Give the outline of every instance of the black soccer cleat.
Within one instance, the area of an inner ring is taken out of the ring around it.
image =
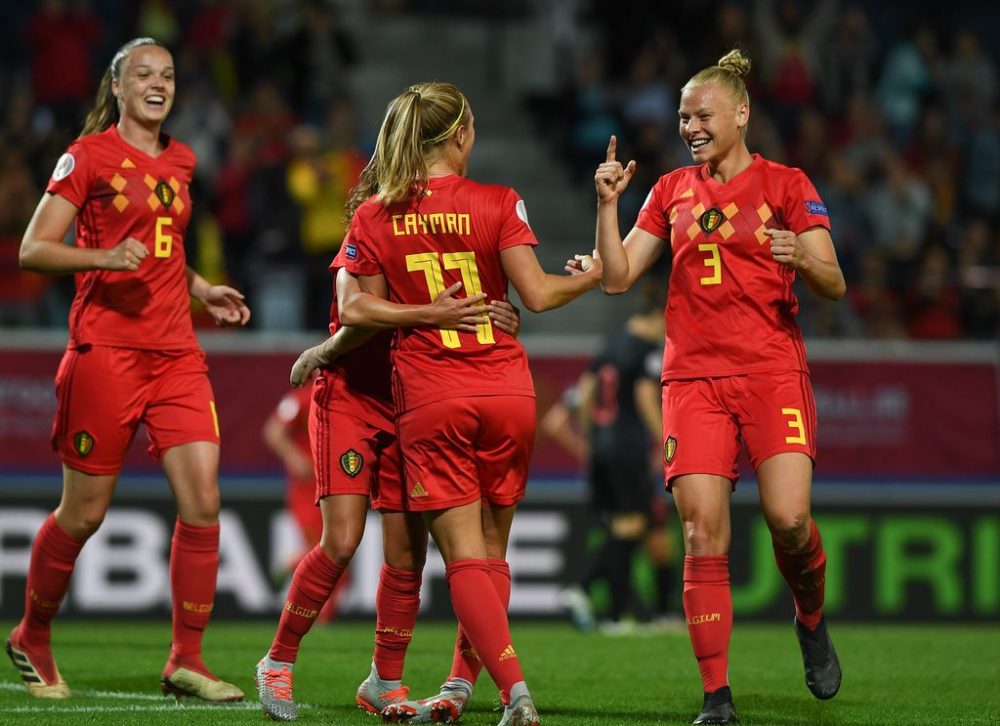
[[[803,659],[806,684],[812,694],[818,699],[825,700],[833,698],[839,690],[842,678],[840,663],[827,629],[825,619],[821,619],[815,630],[810,631],[796,619],[794,624]]]
[[[691,723],[696,724],[739,724],[739,719],[733,706],[731,690],[729,686],[725,686],[715,691],[704,694],[704,701],[701,714]]]

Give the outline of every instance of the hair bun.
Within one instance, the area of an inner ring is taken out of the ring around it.
[[[732,72],[741,77],[748,77],[751,67],[751,60],[739,49],[737,48],[732,50],[719,59],[717,63],[719,67]]]

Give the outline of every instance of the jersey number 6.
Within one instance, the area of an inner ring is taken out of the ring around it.
[[[442,269],[459,270],[467,297],[483,293],[474,251],[444,253],[428,252],[405,255],[407,270],[411,272],[423,272],[432,302],[446,289]],[[482,324],[477,325],[476,337],[478,342],[484,344],[495,344],[492,324],[487,317]],[[462,345],[457,331],[440,329],[443,345],[448,348],[457,348]]]
[[[173,220],[169,217],[157,217],[155,225],[155,235],[154,256],[157,258],[166,258],[170,257],[172,250],[172,235],[169,229]]]

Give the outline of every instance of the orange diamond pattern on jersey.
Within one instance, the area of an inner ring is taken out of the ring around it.
[[[183,213],[185,206],[180,197],[180,183],[172,175],[168,182],[169,185],[175,194],[173,201],[171,205],[177,214]]]
[[[147,203],[152,211],[156,211],[159,205],[159,201],[153,191],[147,198]],[[157,184],[157,180],[147,173],[144,177],[144,182],[150,190],[154,190]]]
[[[684,199],[684,198],[688,198],[694,195],[694,192],[692,188],[689,188],[679,195],[679,198]]]
[[[689,239],[693,239],[699,234],[700,228],[698,221],[701,216],[704,212],[706,207],[700,202],[691,209],[694,220],[691,225],[687,229],[687,234]]]
[[[129,201],[122,193],[127,184],[126,180],[119,174],[115,172],[109,183],[114,190],[119,193],[113,198],[112,203],[119,212],[123,212],[125,208],[129,205]]]
[[[130,159],[126,158],[121,162],[121,168],[135,168],[135,165]]]
[[[765,223],[772,218],[773,213],[769,206],[765,202],[756,210],[762,224],[755,230],[755,235],[758,241],[759,245],[763,245],[768,239],[764,232],[765,230]]]
[[[731,202],[721,210],[726,218],[726,221],[719,227],[719,231],[723,238],[727,240],[735,233],[735,229],[729,220],[733,220],[739,211],[738,207],[735,203]]]

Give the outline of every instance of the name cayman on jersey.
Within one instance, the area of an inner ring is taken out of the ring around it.
[[[392,216],[393,235],[398,236],[444,233],[450,234],[469,235],[471,231],[471,215],[467,213],[446,213],[441,212],[428,214],[422,213],[416,213],[396,214]]]

